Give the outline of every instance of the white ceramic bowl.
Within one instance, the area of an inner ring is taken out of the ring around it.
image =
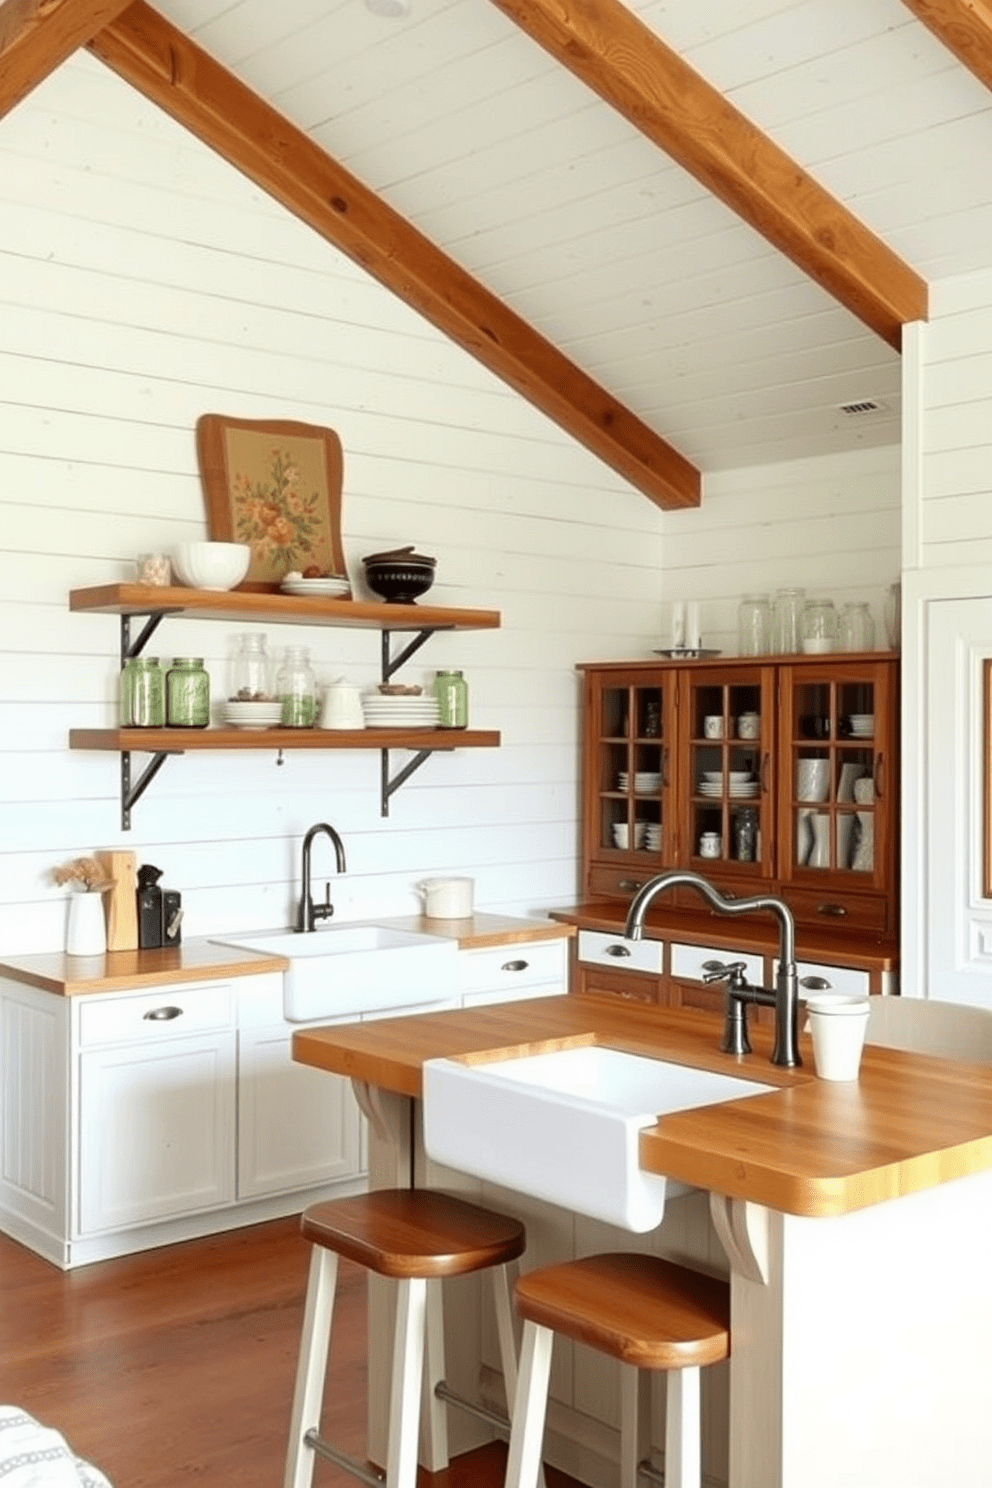
[[[246,544],[206,541],[181,543],[173,551],[173,564],[182,582],[187,586],[212,591],[226,591],[235,587],[244,577],[248,570],[251,558],[251,547]]]

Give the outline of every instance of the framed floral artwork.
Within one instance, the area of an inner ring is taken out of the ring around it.
[[[242,589],[274,589],[291,570],[347,578],[341,535],[343,458],[340,438],[332,429],[295,421],[245,420],[207,413],[198,419],[196,429],[197,450],[205,498],[210,539],[251,544],[252,558]]]

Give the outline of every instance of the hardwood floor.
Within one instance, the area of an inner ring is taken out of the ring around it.
[[[0,1234],[0,1401],[18,1405],[65,1435],[75,1452],[99,1466],[117,1488],[175,1488],[184,1482],[208,1483],[211,1488],[280,1488],[309,1254],[294,1218],[62,1272]],[[365,1393],[365,1277],[361,1269],[342,1261],[323,1429],[336,1445],[360,1459],[364,1449]],[[498,1444],[456,1460],[444,1473],[419,1475],[421,1488],[502,1488],[505,1447]],[[357,1480],[329,1464],[317,1462],[313,1488],[340,1488]],[[548,1488],[578,1488],[573,1479],[549,1469]]]

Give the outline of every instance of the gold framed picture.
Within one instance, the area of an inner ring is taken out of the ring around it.
[[[330,428],[289,420],[248,420],[207,413],[196,424],[197,451],[207,510],[209,538],[250,544],[252,560],[241,589],[275,589],[289,571],[347,579],[341,536],[343,457],[340,437]]]

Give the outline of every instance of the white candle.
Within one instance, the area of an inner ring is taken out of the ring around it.
[[[699,602],[691,601],[688,605],[686,627],[686,646],[690,649],[699,649],[701,645]]]
[[[686,642],[686,620],[685,603],[681,601],[675,601],[672,606],[670,646],[673,649],[684,649]]]

